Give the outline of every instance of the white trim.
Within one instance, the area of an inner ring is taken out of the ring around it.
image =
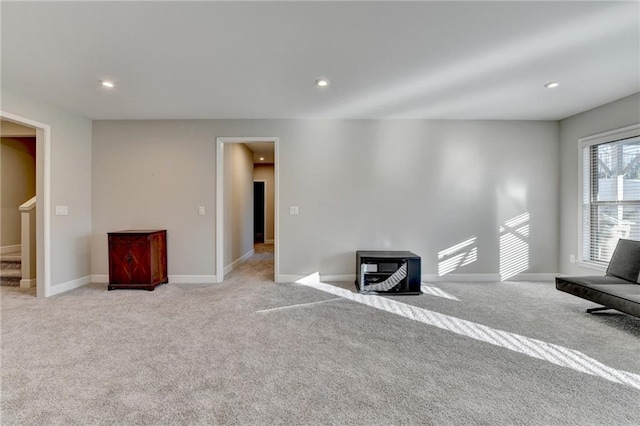
[[[83,286],[92,282],[92,275],[88,275],[83,277],[62,283],[58,284],[54,286],[50,289],[50,294],[47,296],[52,296],[66,292]]]
[[[518,281],[534,281],[538,282],[555,281],[555,278],[559,275],[556,273],[522,273],[524,274],[519,274],[504,280],[505,282]]]
[[[320,279],[323,281],[328,282],[332,281],[337,282],[341,282],[346,281],[351,282],[355,282],[356,278],[356,274],[335,274],[333,275],[320,275]]]
[[[224,162],[224,144],[221,138],[216,138],[216,241],[215,245],[216,249],[215,257],[216,261],[216,266],[215,270],[217,279],[217,282],[222,282],[224,278],[224,247],[223,243],[224,221],[223,195],[224,183],[224,172],[223,168]]]
[[[502,280],[500,274],[448,274],[440,276],[436,274],[421,274],[421,281],[426,283],[433,282],[498,282]]]
[[[44,260],[42,265],[37,266],[37,277],[43,277],[43,279],[37,279],[36,292],[37,297],[48,297],[52,295],[51,282],[51,202],[50,198],[51,192],[51,129],[49,125],[37,121],[0,110],[0,117],[24,125],[30,126],[36,128],[36,156],[42,156],[43,162],[43,170],[38,170],[38,160],[36,160],[36,190],[39,186],[38,177],[42,172],[43,193],[41,198],[38,193],[35,196],[42,200],[42,207],[37,215],[43,214],[43,230],[37,230],[36,244],[38,253],[41,253]],[[37,130],[41,130],[43,134],[43,139],[41,144],[38,143],[39,136]],[[43,153],[38,149],[41,146]]]
[[[421,282],[425,283],[442,282],[472,282],[476,283],[485,282],[501,282],[500,274],[448,274],[443,276],[439,276],[435,274],[421,274]],[[541,282],[548,281],[552,281],[560,274],[554,273],[531,273],[529,274],[520,274],[503,281],[507,282],[520,281],[537,281]],[[345,274],[325,275],[321,274],[319,279],[323,282],[355,282],[356,274]],[[283,274],[279,276],[277,282],[288,283],[298,281],[310,275]]]
[[[276,239],[265,239],[265,244],[274,244],[275,240]]]
[[[521,273],[503,280],[500,274],[449,274],[441,276],[429,274],[420,275],[423,282],[502,282],[525,281],[553,281],[558,274],[556,273]]]
[[[309,275],[307,275],[284,274],[276,276],[276,282],[279,283],[293,283],[308,276]]]
[[[5,254],[12,253],[21,252],[21,244],[16,244],[18,245],[11,245],[0,247],[0,254]]]
[[[27,212],[32,210],[36,208],[36,204],[37,200],[36,196],[35,196],[25,202],[21,205],[19,207],[19,211],[23,212]]]
[[[639,136],[640,134],[640,123],[608,131],[584,137],[580,138],[579,139],[580,148],[597,144],[607,143]]]
[[[225,275],[232,271],[237,266],[251,257],[254,253],[254,249],[252,249],[246,253],[226,267],[224,269],[224,273]]]
[[[31,288],[36,286],[37,284],[37,280],[36,278],[32,278],[30,279],[21,279],[20,282],[20,288]]]
[[[215,275],[168,275],[169,284],[213,284],[217,283],[217,279]]]
[[[606,266],[604,269],[599,265],[591,262],[584,261],[583,242],[583,236],[584,232],[583,225],[583,189],[584,183],[583,178],[584,174],[583,159],[583,152],[585,148],[592,146],[640,136],[640,123],[584,137],[578,139],[578,201],[578,218],[577,225],[578,229],[577,240],[578,245],[577,250],[577,263],[588,268],[597,270],[606,270]]]
[[[169,284],[213,284],[217,283],[217,279],[215,275],[168,275]],[[108,274],[95,274],[91,276],[91,282],[99,284],[108,284],[109,280]]]
[[[223,246],[224,240],[224,218],[223,214],[224,208],[223,204],[224,202],[223,192],[224,188],[224,143],[233,143],[268,142],[274,143],[274,150],[275,198],[274,202],[275,206],[275,218],[274,279],[277,282],[283,282],[279,280],[279,245],[280,247],[279,226],[279,137],[216,137],[216,238],[216,252],[215,256],[216,262],[216,272],[217,282],[222,282],[224,278],[224,250]]]

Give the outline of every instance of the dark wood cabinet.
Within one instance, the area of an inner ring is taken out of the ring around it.
[[[166,230],[127,230],[108,233],[109,269],[109,279],[108,290],[119,289],[139,289],[154,290],[155,286],[168,282],[167,267],[167,255]]]

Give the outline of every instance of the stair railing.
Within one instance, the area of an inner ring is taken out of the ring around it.
[[[36,198],[35,196],[19,207],[21,214],[21,256],[22,266],[21,264],[22,277],[20,284],[20,288],[28,288],[36,286],[36,232]]]

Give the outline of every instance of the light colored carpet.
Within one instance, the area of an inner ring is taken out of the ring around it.
[[[257,249],[254,257],[229,274],[222,285],[167,284],[151,292],[135,290],[106,291],[106,285],[92,284],[49,299],[35,299],[33,292],[5,286],[1,290],[1,425],[80,424],[170,425],[175,424],[232,424],[255,425],[288,424],[384,425],[393,424],[460,425],[478,424],[495,425],[640,425],[640,390],[596,377],[388,313],[297,284],[277,284],[272,281],[272,252]],[[640,375],[640,320],[618,313],[584,314],[590,303],[556,291],[552,283],[445,283],[436,285],[461,300],[457,301],[431,295],[395,297],[394,300],[577,350],[611,367]],[[332,283],[354,292],[354,283]]]

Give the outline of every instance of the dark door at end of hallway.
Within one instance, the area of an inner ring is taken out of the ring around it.
[[[254,182],[254,192],[253,190],[254,198],[254,243],[265,243],[265,237],[265,182]]]

